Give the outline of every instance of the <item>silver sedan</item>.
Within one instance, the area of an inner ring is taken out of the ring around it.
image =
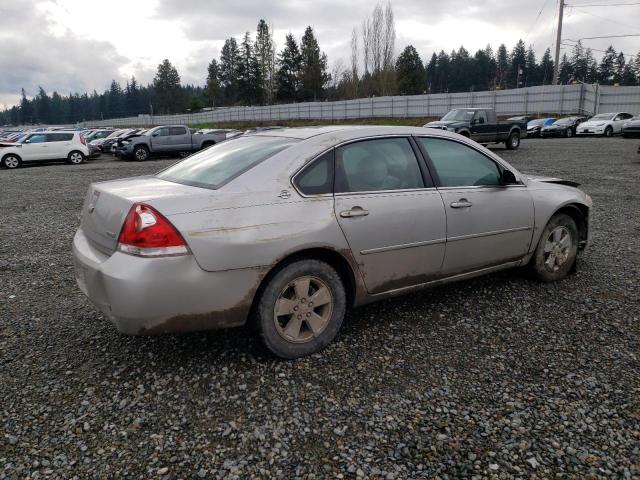
[[[348,308],[442,283],[464,279],[512,267],[526,266],[541,281],[560,280],[573,268],[578,252],[588,245],[591,198],[569,181],[523,175],[494,153],[461,136],[441,130],[406,127],[331,127],[274,130],[237,137],[202,151],[154,175],[91,184],[84,203],[81,225],[72,241],[77,282],[84,293],[125,334],[148,334],[232,327],[254,322],[267,348],[280,357],[293,358],[321,350],[336,336]]]

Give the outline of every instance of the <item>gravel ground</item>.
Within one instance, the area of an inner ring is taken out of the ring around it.
[[[640,161],[635,140],[581,139],[525,140],[518,152],[496,149],[523,172],[550,175],[576,180],[594,199],[592,247],[580,259],[578,273],[557,284],[537,284],[517,272],[505,272],[367,306],[351,312],[338,339],[324,353],[290,363],[269,357],[246,329],[159,337],[122,337],[75,287],[69,243],[79,222],[81,204],[89,182],[153,172],[170,163],[167,159],[138,164],[101,159],[82,166],[47,165],[0,172],[0,478],[425,478],[538,476],[640,478],[640,192]]]

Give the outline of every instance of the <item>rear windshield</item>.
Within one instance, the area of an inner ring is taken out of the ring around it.
[[[160,172],[157,176],[161,179],[200,187],[216,189],[270,157],[299,141],[293,138],[281,137],[251,136],[249,137],[240,137],[222,142],[198,153]]]

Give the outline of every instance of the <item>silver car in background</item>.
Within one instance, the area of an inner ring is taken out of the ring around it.
[[[147,334],[232,327],[254,321],[266,346],[278,356],[290,359],[322,350],[336,336],[348,308],[426,287],[518,266],[527,266],[541,281],[561,280],[573,267],[578,252],[588,244],[591,199],[573,183],[557,179],[525,176],[488,149],[459,135],[441,130],[406,127],[330,127],[270,130],[225,141],[153,175],[91,184],[87,194],[80,227],[73,240],[76,276],[80,289],[126,334]]]

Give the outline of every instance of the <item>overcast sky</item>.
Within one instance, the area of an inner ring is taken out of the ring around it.
[[[166,57],[176,65],[184,83],[204,84],[209,59],[217,58],[225,39],[232,35],[239,38],[248,30],[254,34],[258,19],[263,18],[274,27],[276,45],[280,48],[287,33],[291,32],[299,39],[307,25],[313,26],[321,47],[327,53],[331,67],[341,60],[346,67],[349,61],[349,43],[352,29],[361,25],[362,19],[370,14],[375,2],[367,0],[237,0],[233,2],[214,0],[111,0],[104,2],[81,0],[0,0],[0,106],[14,104],[22,87],[32,96],[40,85],[49,93],[55,90],[62,94],[106,89],[112,79],[123,82],[133,74],[143,83],[151,81],[158,63]],[[495,50],[503,42],[510,50],[520,37],[540,55],[554,42],[554,22],[558,0],[393,0],[397,34],[396,55],[408,44],[414,44],[424,61],[434,52],[443,49],[448,52],[463,45],[472,53],[490,43]],[[586,37],[640,33],[640,5],[635,0],[568,0],[571,5],[593,5],[588,8],[568,8],[565,12],[563,39],[575,39]],[[603,50],[610,44],[627,55],[635,55],[640,49],[640,36],[605,40],[584,40],[585,46]]]

